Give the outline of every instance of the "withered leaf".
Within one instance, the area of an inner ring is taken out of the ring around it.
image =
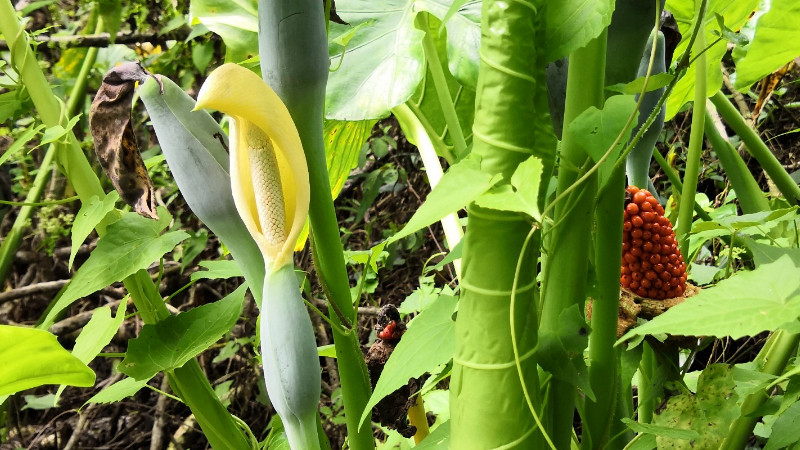
[[[104,77],[91,106],[90,115],[90,129],[94,139],[95,151],[105,172],[123,200],[143,216],[153,219],[158,219],[154,197],[154,189],[137,146],[131,122],[131,111],[136,82],[144,83],[150,75],[138,62],[127,62],[109,70]]]
[[[343,25],[349,25],[349,23],[345,22],[337,13],[336,11],[335,0],[329,0],[331,1],[330,8],[330,14],[329,18],[332,22]],[[325,0],[323,0],[323,9],[325,6]]]

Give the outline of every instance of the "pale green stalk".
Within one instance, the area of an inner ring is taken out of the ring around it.
[[[392,112],[400,123],[404,133],[416,142],[430,185],[433,190],[443,176],[443,171],[433,143],[422,124],[405,103],[392,108]],[[463,236],[463,230],[460,224],[457,214],[453,213],[448,215],[440,221],[442,225],[447,242],[448,248],[452,250],[461,240]],[[461,275],[461,258],[452,261],[458,277]]]
[[[701,24],[694,43],[694,52],[698,55],[695,64],[695,89],[690,138],[686,157],[686,161],[676,233],[681,253],[688,258],[689,234],[692,223],[695,196],[700,170],[704,132],[707,76],[706,56],[703,51],[705,46],[705,34],[702,22],[705,15],[702,2],[697,0],[698,18]]]
[[[721,91],[710,98],[720,115],[741,139],[749,153],[756,159],[778,188],[787,201],[793,204],[800,201],[800,189],[775,156],[757,134],[746,122]]]

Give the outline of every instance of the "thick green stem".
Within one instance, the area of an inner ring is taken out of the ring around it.
[[[654,393],[656,388],[655,384],[656,372],[658,369],[654,352],[652,348],[644,341],[642,358],[639,367],[640,371],[640,375],[637,394],[639,400],[637,410],[639,423],[651,423],[656,404],[656,399]]]
[[[464,239],[461,295],[456,323],[456,345],[450,389],[451,425],[451,449],[543,448],[544,444],[535,416],[540,405],[537,365],[533,356],[537,339],[536,281],[538,245],[524,246],[532,227],[537,226],[522,214],[483,208],[473,204],[468,207],[468,225]],[[520,164],[535,155],[550,165],[553,159],[552,132],[543,127],[550,122],[547,114],[543,63],[539,43],[543,41],[543,25],[542,2],[508,2],[497,0],[485,0],[482,5],[480,65],[476,95],[476,113],[473,129],[473,153],[481,158],[481,171],[492,174],[503,174],[505,184]]]
[[[717,109],[720,115],[741,139],[750,154],[756,159],[767,174],[773,181],[786,200],[792,203],[800,203],[800,189],[775,156],[752,128],[745,121],[730,101],[720,91],[711,97],[711,101]]]
[[[169,377],[173,388],[191,408],[212,447],[219,448],[244,449],[251,448],[241,429],[216,396],[196,360],[192,359]],[[9,1],[0,1],[0,31],[12,44],[12,61],[19,71],[42,121],[48,127],[59,124],[63,120],[61,108],[36,60],[28,44],[28,38],[20,28],[16,13]],[[63,171],[83,203],[95,196],[101,197],[105,195],[99,180],[79,146],[74,134],[70,131],[67,135],[68,144],[60,146],[57,157]],[[170,314],[146,270],[141,270],[123,281],[145,323],[154,323]],[[105,235],[105,222],[97,226],[98,235]],[[76,97],[75,106],[81,102]]]
[[[688,258],[689,234],[692,223],[695,196],[700,169],[704,133],[703,129],[705,118],[707,73],[706,57],[705,53],[701,53],[705,46],[705,34],[702,24],[694,42],[695,54],[699,54],[695,63],[695,91],[689,144],[686,159],[683,187],[679,209],[677,228],[676,233],[681,253]],[[702,10],[698,13],[701,18],[705,16]]]
[[[540,339],[557,340],[560,333],[567,332],[558,326],[563,311],[577,305],[582,312],[586,296],[586,287],[594,196],[596,189],[596,175],[592,175],[563,202],[556,206],[554,217],[555,228],[551,232],[551,240],[543,279],[542,310]],[[588,157],[578,139],[570,130],[569,123],[589,107],[602,108],[604,100],[604,76],[606,45],[605,32],[585,46],[571,54],[565,108],[563,138],[558,176],[557,193],[565,192],[580,176],[580,168]],[[572,425],[575,403],[576,387],[567,381],[553,378],[550,383],[550,397],[547,402],[545,421],[549,426],[548,431],[558,449],[569,448],[572,434]]]
[[[616,407],[616,398],[619,394],[618,369],[618,351],[613,347],[617,337],[620,286],[619,282],[622,250],[622,233],[625,184],[625,173],[620,167],[611,176],[609,183],[614,184],[599,197],[595,214],[596,231],[595,244],[595,269],[597,274],[598,292],[592,304],[591,332],[589,336],[589,372],[590,382],[596,397],[595,401],[586,400],[584,423],[585,433],[582,440],[582,449],[600,449],[605,447],[608,441]]]
[[[706,110],[705,125],[705,134],[715,151],[722,167],[736,194],[743,212],[747,214],[770,210],[769,204],[767,200],[747,166],[739,154],[727,140],[721,135],[714,122],[712,115]]]
[[[426,13],[422,13],[417,16],[421,29],[425,30],[425,35],[423,39],[423,46],[428,68],[432,76],[441,109],[447,125],[447,129],[451,135],[456,155],[462,156],[466,154],[466,142],[464,136],[447,83],[434,41],[433,40]]]
[[[323,281],[330,305],[334,305],[350,324],[356,324],[356,311],[352,301],[338,225],[330,192],[323,137],[323,110],[329,63],[323,4],[317,0],[273,1],[259,0],[259,49],[263,78],[283,100],[297,125],[308,163],[311,197],[309,215],[317,271]],[[349,444],[355,450],[375,448],[370,426],[359,427],[359,419],[368,401],[371,389],[366,367],[355,328],[343,333],[334,327],[333,332],[342,389]],[[331,319],[338,325],[343,325],[333,306],[329,306]]]
[[[724,450],[737,450],[745,447],[756,424],[760,419],[759,415],[753,413],[758,409],[769,399],[769,394],[764,390],[749,395],[744,401],[741,407],[741,414],[732,425],[720,448]],[[756,360],[764,360],[764,365],[761,371],[766,374],[775,375],[781,374],[789,360],[795,356],[800,342],[800,334],[793,334],[780,330],[773,334],[757,356]]]

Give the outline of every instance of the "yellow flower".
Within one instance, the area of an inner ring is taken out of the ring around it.
[[[308,211],[310,191],[306,161],[299,135],[288,110],[276,93],[260,78],[248,69],[229,63],[218,68],[211,73],[198,94],[196,109],[205,108],[218,110],[232,117],[230,128],[230,170],[233,198],[240,216],[261,250],[267,266],[273,271],[292,263],[293,248],[302,230]]]

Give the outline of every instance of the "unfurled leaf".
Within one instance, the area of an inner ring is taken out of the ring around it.
[[[136,82],[143,83],[151,76],[139,63],[129,62],[113,68],[106,74],[91,106],[90,119],[90,128],[94,139],[95,151],[105,172],[124,201],[133,207],[136,212],[152,219],[157,219],[153,186],[139,152],[131,122],[131,109]]]
[[[137,338],[130,341],[125,359],[119,365],[120,371],[138,380],[148,379],[160,371],[173,370],[183,366],[187,361],[205,350],[233,327],[241,313],[246,287],[243,285],[226,297],[213,303],[201,306],[180,314],[168,317],[158,323],[145,325]]]

